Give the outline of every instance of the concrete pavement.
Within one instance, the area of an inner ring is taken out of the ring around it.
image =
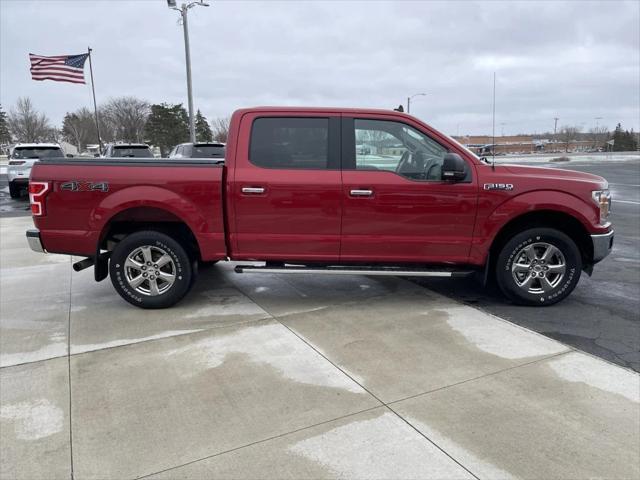
[[[640,474],[640,375],[397,278],[237,275],[225,263],[203,270],[193,292],[178,307],[161,311],[141,311],[119,299],[109,281],[94,283],[91,270],[72,274],[69,257],[30,253],[22,233],[32,223],[29,218],[0,219],[0,479],[102,478],[437,478],[638,478]]]

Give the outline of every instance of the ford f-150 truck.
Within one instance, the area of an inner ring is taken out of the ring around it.
[[[506,297],[523,304],[551,305],[566,297],[575,287],[583,270],[591,274],[594,265],[611,251],[614,233],[608,220],[611,199],[606,181],[601,177],[562,169],[491,164],[411,115],[393,111],[354,109],[264,107],[236,110],[231,119],[226,159],[46,159],[35,164],[28,184],[35,229],[27,231],[28,244],[36,251],[87,257],[74,264],[76,271],[93,265],[97,282],[109,276],[116,290],[127,302],[145,308],[165,308],[181,300],[193,284],[199,262],[227,260],[252,263],[235,267],[236,273],[292,273],[421,276],[459,276],[476,274],[485,281],[494,277]]]

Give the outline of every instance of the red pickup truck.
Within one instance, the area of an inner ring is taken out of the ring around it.
[[[263,107],[237,110],[232,116],[225,160],[205,159],[44,159],[32,169],[29,188],[32,213],[36,229],[27,231],[28,244],[36,251],[88,257],[74,264],[76,271],[93,265],[97,282],[109,276],[116,290],[126,301],[144,308],[165,308],[178,302],[192,286],[199,262],[227,260],[255,262],[236,266],[236,272],[348,274],[451,277],[479,273],[485,281],[493,277],[508,298],[523,304],[550,305],[566,297],[574,289],[583,270],[591,274],[594,264],[603,259],[612,249],[613,231],[608,218],[611,200],[607,182],[601,177],[567,170],[491,164],[414,117],[390,110]]]

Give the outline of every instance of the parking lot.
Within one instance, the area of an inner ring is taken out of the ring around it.
[[[640,278],[640,160],[609,161],[605,155],[601,155],[602,162],[579,162],[535,164],[541,166],[573,169],[603,176],[609,181],[613,197],[612,221],[616,230],[615,244],[612,254],[596,267],[592,277],[584,274],[576,289],[569,298],[557,305],[547,309],[517,306],[506,302],[497,288],[482,288],[475,280],[421,279],[415,280],[418,284],[447,296],[558,340],[586,352],[640,372]],[[9,197],[5,174],[0,169],[0,218],[6,218],[29,215],[28,199],[13,200]]]
[[[2,218],[0,360],[1,478],[77,478],[506,478],[636,478],[640,472],[638,425],[640,418],[640,379],[639,375],[409,282],[398,278],[235,275],[225,263],[204,270],[192,294],[175,308],[159,311],[141,311],[120,300],[108,282],[94,283],[91,270],[72,274],[69,257],[36,254],[26,249],[23,234],[30,218]]]

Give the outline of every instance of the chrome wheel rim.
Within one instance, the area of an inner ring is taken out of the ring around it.
[[[566,269],[566,262],[563,253],[555,246],[549,243],[543,242],[535,242],[521,249],[516,255],[511,269],[513,278],[517,286],[528,293],[537,295],[547,293],[556,288],[562,281],[565,275]]]
[[[156,296],[161,295],[169,290],[175,282],[176,276],[176,268],[175,263],[170,255],[164,250],[155,246],[144,245],[137,248],[128,255],[124,265],[124,271],[126,280],[130,287],[140,294],[151,296]]]

